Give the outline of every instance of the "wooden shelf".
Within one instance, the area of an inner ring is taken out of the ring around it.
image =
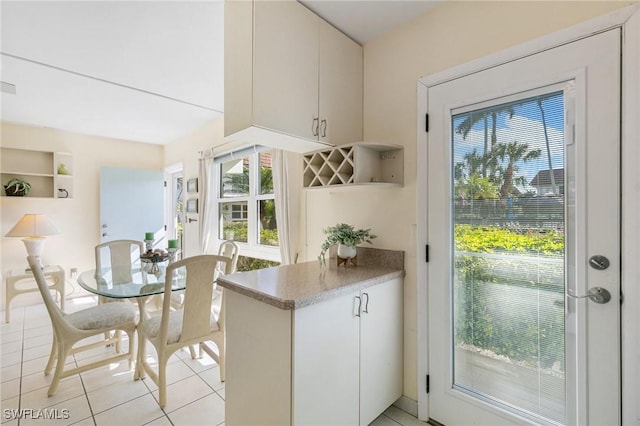
[[[395,145],[361,142],[308,153],[304,155],[303,186],[309,188],[368,185],[377,186],[402,186],[404,170],[403,163],[403,147]]]

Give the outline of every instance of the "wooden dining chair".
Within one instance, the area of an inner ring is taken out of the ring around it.
[[[55,372],[48,390],[48,396],[55,395],[60,379],[121,360],[128,359],[131,367],[134,357],[134,346],[133,342],[136,325],[136,310],[132,305],[120,303],[110,303],[92,307],[68,314],[62,311],[54,301],[46,280],[35,256],[28,256],[28,261],[52,323],[54,334],[51,352],[44,374],[49,375],[56,362]],[[111,356],[67,370],[65,370],[65,362],[68,356],[78,352],[116,342],[115,355]],[[128,334],[129,342],[129,353],[120,353],[118,332],[114,337],[110,337],[110,331],[122,331]],[[75,345],[82,340],[97,335],[109,336],[109,338],[78,346]]]
[[[102,268],[110,268],[110,273],[112,277],[111,281],[114,285],[130,283],[132,280],[133,267],[135,262],[144,252],[144,246],[142,241],[121,239],[109,241],[96,245],[94,249],[95,255],[95,260],[96,274],[101,274]],[[113,302],[124,302],[125,300],[102,296],[98,296],[98,304]],[[120,333],[116,332],[115,334],[117,345],[120,346]],[[105,334],[105,339],[110,339],[109,335]]]
[[[163,305],[161,314],[147,319],[142,319],[138,327],[139,343],[135,379],[144,378],[147,373],[159,388],[159,402],[161,407],[166,406],[166,368],[168,360],[174,352],[186,346],[197,345],[218,363],[221,382],[225,380],[224,341],[224,299],[217,317],[212,313],[211,305],[214,288],[214,275],[219,263],[230,265],[230,258],[216,255],[197,255],[167,265]],[[183,309],[175,310],[171,308],[171,294],[174,279],[186,279],[184,295]],[[145,353],[147,340],[155,346],[157,357],[157,372],[148,364]],[[217,346],[217,355],[205,342],[211,341]]]
[[[218,251],[218,255],[227,257],[231,259],[231,264],[227,271],[221,271],[219,272],[227,274],[236,272],[239,255],[239,247],[235,242],[230,240],[226,240],[221,243]]]
[[[217,255],[226,257],[230,259],[230,262],[223,263],[219,263],[214,275],[213,310],[220,310],[221,296],[221,291],[217,289],[215,282],[220,274],[230,274],[236,272],[239,254],[239,247],[235,242],[228,240],[221,242]],[[175,310],[181,309],[183,308],[184,292],[181,291],[177,292],[173,292],[171,296],[171,308]],[[190,346],[189,349],[192,360],[202,356],[202,349],[196,356],[196,351],[194,346]]]
[[[223,241],[219,247],[218,255],[226,257],[230,259],[230,263],[222,264],[224,263],[219,264],[214,276],[214,283],[219,274],[230,274],[236,272],[239,254],[239,247],[235,242],[229,240]],[[173,309],[182,309],[183,301],[184,296],[182,292],[174,292],[172,295],[172,300],[171,305]]]
[[[112,283],[116,285],[132,282],[132,276],[134,263],[140,259],[140,255],[144,253],[144,247],[143,242],[135,240],[114,240],[95,245],[95,262],[96,272],[99,273],[103,268],[107,267],[111,269],[112,279]],[[110,298],[102,298],[107,300]]]

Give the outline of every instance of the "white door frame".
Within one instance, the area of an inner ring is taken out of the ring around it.
[[[165,167],[164,171],[165,187],[165,217],[166,235],[174,239],[175,231],[173,223],[175,199],[175,183],[174,181],[176,174],[180,174],[184,177],[184,165],[182,161]]]
[[[621,287],[624,297],[621,322],[622,330],[622,417],[624,425],[640,425],[640,407],[637,403],[640,398],[640,307],[640,188],[640,119],[640,80],[640,4],[635,4],[566,29],[420,79],[417,84],[417,151],[419,164],[428,158],[428,134],[424,131],[427,108],[427,95],[429,87],[512,61],[613,28],[622,28],[622,108],[621,163],[622,171],[621,242],[622,246]],[[428,302],[427,263],[419,261],[417,267],[418,296],[417,302],[418,358],[417,362],[418,418],[428,421],[428,395],[426,391],[426,377],[428,373]],[[427,190],[427,167],[417,167],[417,259],[425,259],[428,241],[427,226],[428,195]],[[439,123],[430,123],[431,127]]]

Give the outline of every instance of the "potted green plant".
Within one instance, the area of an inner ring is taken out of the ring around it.
[[[18,178],[13,178],[4,186],[6,195],[9,196],[26,196],[29,192],[31,188],[30,183]]]
[[[325,266],[325,255],[327,250],[333,245],[338,244],[338,256],[342,258],[353,258],[356,254],[356,246],[364,242],[372,244],[372,240],[378,236],[372,234],[370,229],[361,229],[355,230],[353,226],[343,223],[339,223],[334,226],[328,227],[322,231],[328,236],[321,246],[321,251],[318,259],[321,265]]]

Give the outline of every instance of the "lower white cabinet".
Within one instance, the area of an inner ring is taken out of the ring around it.
[[[367,425],[402,395],[402,356],[403,352],[402,323],[402,284],[399,278],[372,287],[295,311],[294,344],[294,364],[293,425]]]
[[[252,424],[335,425],[367,425],[402,395],[403,333],[402,278],[397,278],[289,312],[227,290],[227,344],[226,425]]]

